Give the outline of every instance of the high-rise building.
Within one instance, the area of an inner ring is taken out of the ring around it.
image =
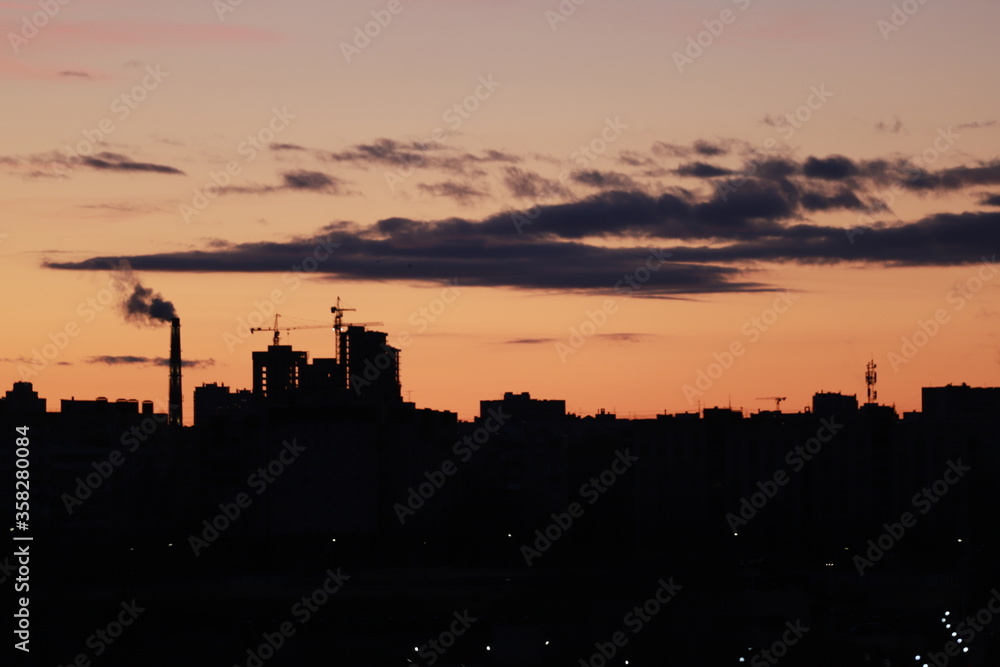
[[[291,346],[283,345],[270,345],[266,351],[257,351],[253,353],[253,393],[259,397],[268,398],[277,398],[299,388],[303,370],[308,365],[308,353],[293,350]]]
[[[363,326],[348,326],[345,331],[340,332],[339,351],[340,363],[345,369],[348,387],[355,396],[367,401],[392,403],[402,401],[399,371],[399,349],[387,344],[387,333],[366,330]]]

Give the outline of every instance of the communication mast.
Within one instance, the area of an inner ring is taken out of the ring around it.
[[[875,387],[877,378],[876,369],[876,365],[873,359],[871,359],[866,366],[865,381],[866,379],[868,404],[874,404],[877,400],[877,391]]]

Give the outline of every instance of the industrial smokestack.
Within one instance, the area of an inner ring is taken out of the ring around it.
[[[175,317],[171,321],[171,335],[169,389],[168,426],[183,426],[181,366],[182,368],[180,333],[180,319]]]

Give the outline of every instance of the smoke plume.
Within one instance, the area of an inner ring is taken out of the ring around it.
[[[177,317],[176,310],[172,302],[165,300],[161,294],[143,286],[128,267],[123,265],[119,272],[118,277],[126,286],[126,294],[122,307],[126,320],[138,324],[157,324],[161,322],[168,323],[173,319]]]

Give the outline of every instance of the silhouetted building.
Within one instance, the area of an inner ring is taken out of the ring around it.
[[[831,392],[819,392],[814,394],[812,401],[812,413],[821,416],[830,416],[844,420],[856,418],[858,411],[858,403],[857,396]]]
[[[46,399],[40,398],[37,392],[33,390],[33,385],[28,382],[16,382],[11,390],[7,391],[5,397],[0,400],[0,413],[12,414],[37,414],[46,412]]]
[[[294,351],[291,346],[283,345],[270,345],[266,351],[253,351],[253,394],[265,398],[277,398],[298,389],[303,372],[303,368],[308,364],[308,354],[304,352]]]
[[[345,370],[347,378],[347,385],[354,395],[367,401],[382,402],[398,402],[402,401],[399,371],[399,356],[400,350],[387,344],[387,334],[383,332],[369,331],[362,326],[348,326],[339,336],[339,359]]]
[[[982,420],[1000,421],[1000,388],[977,388],[964,384],[956,386],[950,385],[942,387],[922,387],[922,410],[925,420],[936,422],[951,421]]]
[[[480,400],[480,418],[484,419],[493,411],[500,409],[511,415],[513,421],[538,421],[562,419],[566,417],[565,400],[532,399],[529,392],[517,393],[505,392],[501,400]]]
[[[228,386],[211,383],[197,387],[194,391],[194,406],[195,424],[206,424],[211,417],[219,415],[247,414],[253,410],[255,402],[253,393],[248,390],[239,390],[233,393]]]

